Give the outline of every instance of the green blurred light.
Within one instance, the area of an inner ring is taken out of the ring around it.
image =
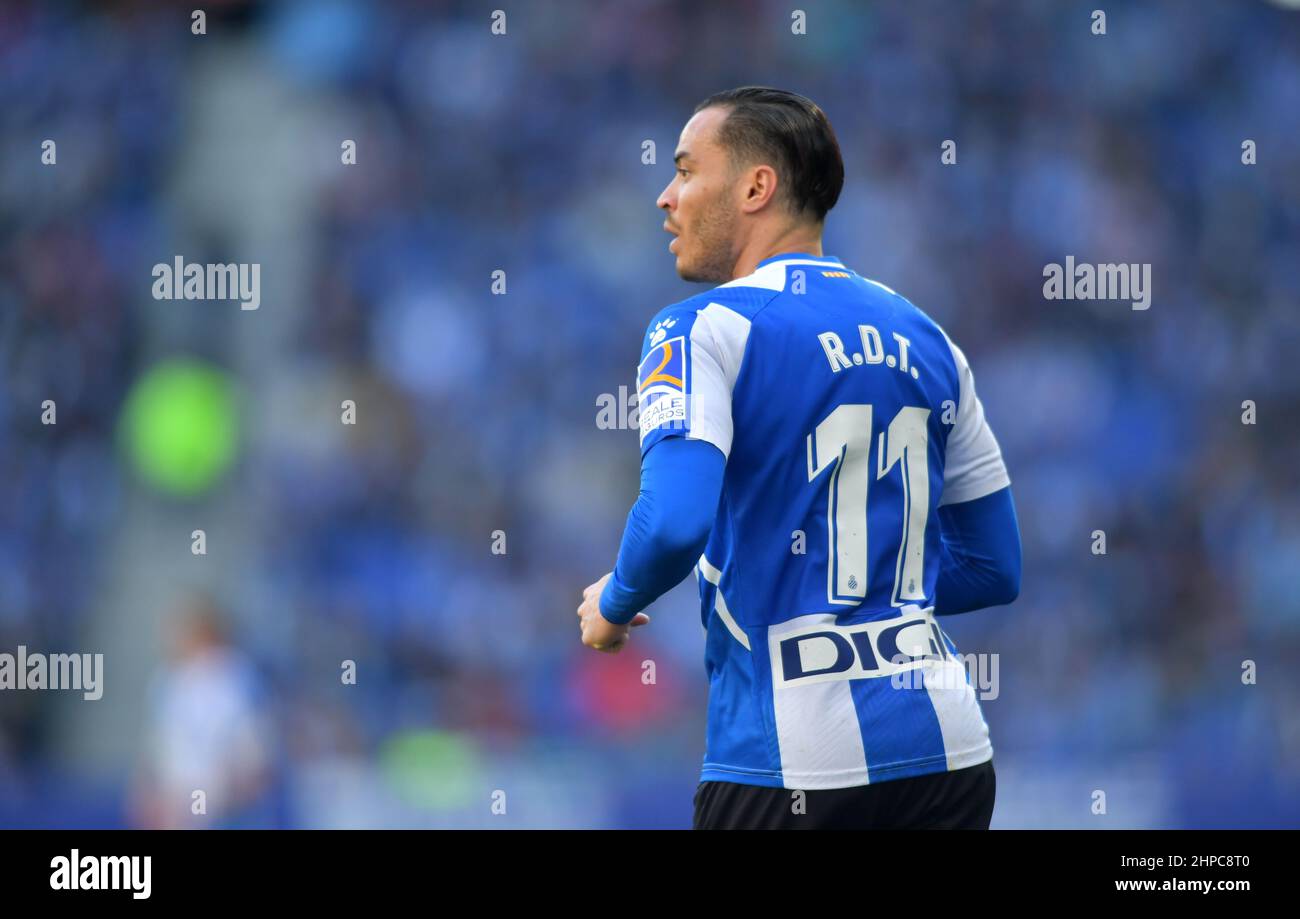
[[[228,374],[200,362],[188,359],[167,361],[151,369],[135,383],[128,395],[121,420],[122,444],[139,476],[160,490],[177,496],[192,497],[207,491],[230,466],[238,446],[238,416]]]
[[[472,743],[464,736],[447,732],[421,730],[398,733],[385,742],[379,754],[382,771],[391,787],[408,803],[432,809],[447,809],[467,805],[475,793],[474,778],[481,771],[479,759]]]

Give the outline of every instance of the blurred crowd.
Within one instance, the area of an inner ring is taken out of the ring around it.
[[[804,92],[828,112],[846,157],[846,189],[828,219],[824,250],[912,299],[964,348],[1011,474],[1024,543],[1024,585],[1017,603],[944,622],[961,651],[1000,654],[998,698],[984,702],[1001,776],[995,826],[1300,826],[1300,375],[1291,362],[1300,341],[1300,14],[1266,2],[1115,4],[1104,35],[1092,34],[1091,3],[807,3],[807,35],[792,35],[789,9],[776,3],[562,3],[508,9],[505,35],[492,34],[491,3],[209,3],[205,35],[194,35],[188,8],[140,3],[4,5],[0,30],[0,649],[108,650],[105,699],[72,704],[56,693],[0,692],[0,826],[107,825],[350,826],[685,826],[703,747],[703,648],[693,581],[662,598],[626,653],[606,657],[581,648],[574,613],[582,588],[610,569],[639,472],[635,431],[597,425],[600,397],[631,385],[645,323],[658,310],[701,289],[677,279],[653,202],[670,179],[676,137],[699,98],[738,84],[768,84]],[[139,477],[121,443],[121,406],[145,370],[179,354],[223,370],[240,392],[241,448],[235,464],[201,496],[164,495]],[[179,255],[198,262],[260,261],[262,306],[152,300],[150,267]],[[1152,264],[1152,305],[1044,299],[1042,267],[1065,260]],[[1108,824],[1090,810],[1096,789],[1111,789]],[[190,531],[203,526],[212,548],[191,553]],[[57,140],[57,165],[41,164],[42,140]],[[209,800],[198,814],[186,789],[202,786]],[[356,403],[356,425],[340,422],[343,400]]]

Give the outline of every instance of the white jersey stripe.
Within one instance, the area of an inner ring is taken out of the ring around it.
[[[869,783],[869,777],[859,718],[848,679],[773,687],[774,712],[784,787],[807,789],[832,788]],[[783,637],[821,625],[834,626],[835,614],[811,614],[768,627],[768,645],[773,667],[779,667],[780,642]]]
[[[714,610],[730,633],[746,650],[752,650],[748,637],[745,632],[741,629],[728,608],[720,587],[721,572],[717,568],[710,564],[705,556],[701,555],[698,565],[698,569],[703,575],[706,580],[717,588]]]

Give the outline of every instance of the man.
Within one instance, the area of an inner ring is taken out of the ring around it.
[[[199,594],[190,599],[171,625],[170,661],[151,683],[141,764],[135,783],[131,804],[137,826],[156,829],[215,828],[266,828],[274,819],[274,728],[266,713],[264,685],[248,656],[229,639],[225,618],[211,596]],[[203,809],[196,813],[195,791],[203,791]]]
[[[844,182],[837,138],[823,112],[802,95],[747,86],[702,101],[680,135],[674,178],[659,198],[680,277],[721,285],[662,310],[647,327],[638,374],[642,479],[613,571],[586,589],[579,611],[584,645],[616,652],[648,617],[640,611],[695,568],[700,588],[710,689],[706,753],[695,801],[695,828],[989,828],[995,783],[987,724],[955,648],[934,617],[1012,602],[1020,589],[1020,540],[1004,462],[984,416],[965,357],[934,322],[904,298],[822,253],[822,228]]]

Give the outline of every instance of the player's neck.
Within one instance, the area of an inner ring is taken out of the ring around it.
[[[733,270],[732,279],[745,277],[753,273],[761,262],[776,255],[789,254],[803,254],[818,257],[823,256],[823,252],[820,232],[800,228],[783,235],[775,240],[767,240],[746,246]]]

